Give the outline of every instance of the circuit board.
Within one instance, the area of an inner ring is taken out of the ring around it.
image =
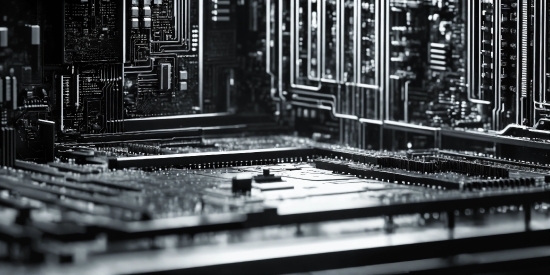
[[[546,97],[549,91],[548,0],[165,0],[0,0],[0,255],[0,274],[195,274],[302,273],[363,266],[363,271],[337,270],[333,273],[441,273],[540,272],[550,264],[550,114]]]
[[[546,77],[546,2],[526,1],[485,2],[444,0],[438,1],[392,1],[381,3],[365,0],[313,1],[179,1],[174,0],[62,1],[44,7],[28,0],[5,19],[3,32],[11,47],[2,50],[5,57],[3,74],[16,77],[18,93],[12,120],[18,120],[21,157],[32,159],[33,152],[41,150],[36,143],[40,119],[55,122],[57,135],[64,140],[74,140],[87,135],[102,135],[165,128],[179,128],[186,116],[210,114],[270,115],[282,125],[293,127],[302,135],[319,137],[361,148],[393,149],[383,142],[395,130],[410,136],[391,140],[400,149],[438,147],[438,129],[475,131],[481,129],[497,136],[510,127],[528,127],[544,130]],[[12,33],[20,32],[18,23],[28,35],[25,39],[15,39]]]
[[[15,238],[32,238],[32,246],[26,246],[23,254],[7,252],[4,256],[21,261],[39,260],[43,257],[74,263],[60,268],[77,268],[80,257],[85,256],[91,263],[104,257],[162,248],[183,249],[217,246],[223,238],[231,238],[230,245],[235,246],[273,241],[290,242],[314,238],[357,236],[370,232],[379,238],[385,234],[401,234],[430,232],[444,224],[470,230],[493,230],[494,226],[511,226],[527,211],[535,231],[550,227],[547,217],[550,211],[548,203],[549,167],[544,164],[511,162],[468,152],[446,151],[382,152],[361,150],[287,136],[203,139],[200,143],[183,145],[169,144],[174,151],[160,153],[150,144],[134,144],[97,145],[97,149],[84,151],[84,147],[64,145],[64,159],[46,164],[17,161],[15,169],[0,169],[0,186],[3,190],[0,199],[3,221],[0,227],[1,234]],[[139,165],[124,169],[119,166],[132,159]],[[16,235],[5,226],[21,229],[24,234]],[[528,197],[537,203],[528,206],[522,203]],[[113,271],[110,261],[101,260]],[[78,244],[78,250],[70,249],[71,244]],[[59,249],[55,248],[50,243],[60,243]],[[87,266],[86,273],[97,269]],[[100,245],[106,236],[108,245]],[[180,236],[194,236],[188,239]],[[57,272],[63,269],[50,269]]]
[[[33,49],[22,47],[20,55],[13,55],[9,61],[21,57],[18,63],[37,64],[33,67],[15,68],[18,79],[41,86],[28,88],[28,93],[18,96],[27,107],[17,115],[17,119],[25,119],[25,125],[32,124],[36,127],[37,116],[26,116],[31,110],[41,118],[55,121],[59,135],[69,139],[77,136],[125,132],[124,122],[145,118],[168,117],[206,113],[274,112],[267,89],[268,81],[259,81],[263,76],[265,60],[261,51],[266,45],[261,39],[265,34],[265,28],[260,28],[265,10],[263,2],[238,3],[234,1],[223,3],[167,0],[163,1],[102,1],[76,1],[68,0],[46,7],[45,15],[25,24],[35,24],[32,30],[36,55],[31,55]],[[42,79],[43,64],[47,64],[46,77]],[[42,48],[49,52],[48,56],[41,58]],[[240,17],[234,15],[240,11],[250,15]],[[217,14],[221,16],[202,17],[202,14]],[[63,35],[58,38],[56,30],[64,30]],[[243,39],[246,37],[258,37],[258,41]],[[15,39],[9,39],[12,45],[17,45]],[[242,27],[246,32],[235,32]],[[21,132],[32,132],[28,127]],[[41,11],[34,10],[35,17]],[[43,24],[43,31],[38,24]]]
[[[468,101],[468,85],[466,76],[467,62],[467,21],[466,15],[467,1],[436,1],[419,3],[398,1],[390,1],[390,7],[392,11],[390,15],[390,57],[388,108],[388,119],[410,123],[438,127],[443,125],[466,128],[483,127],[483,121],[479,120],[482,110],[477,110],[477,106]]]
[[[132,1],[128,16],[131,21],[130,30],[127,34],[127,61],[124,87],[125,93],[124,106],[126,118],[132,119],[143,117],[192,114],[200,111],[199,96],[199,49],[198,45],[199,33],[198,3],[193,1]]]

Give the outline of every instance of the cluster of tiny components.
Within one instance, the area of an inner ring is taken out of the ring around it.
[[[286,136],[266,136],[264,137],[256,137],[248,139],[230,138],[196,139],[179,141],[175,140],[162,141],[126,142],[121,143],[93,144],[88,147],[77,144],[65,144],[64,147],[69,148],[73,148],[73,150],[85,150],[89,151],[93,150],[98,155],[113,157],[119,157],[165,155],[193,153],[218,152],[228,151],[266,149],[275,148],[298,148],[310,145],[314,143],[309,139]]]
[[[448,159],[442,158],[413,159],[394,157],[389,156],[387,157],[379,157],[377,160],[377,166],[388,168],[395,168],[424,173],[453,172],[469,175],[474,175],[482,177],[495,178],[507,178],[509,174],[507,169],[493,165],[488,165],[469,161]]]
[[[481,190],[501,189],[545,186],[550,180],[547,169],[541,167],[536,169],[528,165],[520,166],[515,166],[488,159],[476,159],[470,155],[457,153],[449,154],[428,151],[415,157],[414,154],[386,153],[343,148],[330,151],[315,161],[317,168],[369,178],[398,183],[417,185],[440,189]]]
[[[443,220],[437,209],[429,213],[409,211],[406,205],[437,203],[441,201],[472,199],[479,200],[492,195],[518,195],[544,189],[549,179],[540,169],[507,166],[501,163],[476,162],[433,152],[409,153],[409,160],[406,153],[382,153],[335,146],[298,138],[281,136],[277,137],[205,139],[202,144],[213,145],[221,155],[233,150],[286,147],[291,146],[300,152],[305,149],[312,150],[315,160],[302,162],[293,157],[282,158],[275,163],[253,164],[261,161],[236,161],[232,167],[214,168],[205,163],[192,169],[175,167],[136,169],[110,169],[107,163],[101,164],[102,153],[92,154],[77,150],[63,152],[66,160],[79,155],[86,157],[66,162],[56,161],[45,164],[17,161],[16,168],[0,168],[0,214],[7,218],[0,225],[0,232],[8,235],[17,232],[38,232],[43,235],[24,235],[34,242],[42,243],[54,239],[70,244],[74,241],[98,241],[97,236],[108,235],[108,245],[102,252],[112,249],[133,250],[135,246],[120,248],[114,243],[166,234],[191,234],[236,228],[257,228],[270,225],[286,225],[297,222],[277,213],[281,207],[300,212],[311,207],[319,207],[325,204],[356,204],[360,206],[399,207],[407,215],[395,217],[396,221],[387,226],[389,230],[397,224],[416,227]],[[318,222],[331,221],[332,217],[306,211],[297,220],[308,219]],[[516,204],[505,208],[487,208],[482,211],[503,213],[520,211]],[[506,168],[509,176],[497,178],[482,171],[497,171]],[[208,224],[220,215],[230,218],[233,223]],[[441,166],[432,171],[417,169],[431,163]],[[190,229],[185,226],[203,226],[201,222],[194,225],[197,219],[206,223],[203,229]],[[547,204],[535,204],[535,208],[546,212]],[[469,212],[479,210],[469,206],[463,217],[469,218]],[[93,161],[97,164],[79,164],[82,160]],[[60,254],[69,253],[64,250],[46,253]],[[8,225],[14,228],[10,231],[2,226]],[[444,216],[450,213],[442,210]]]

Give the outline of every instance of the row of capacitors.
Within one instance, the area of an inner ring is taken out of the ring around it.
[[[151,15],[152,17],[151,4],[152,0],[132,0],[131,15],[132,19],[132,28],[136,29],[140,27],[140,20],[142,23],[142,28],[151,28],[152,24],[152,20]],[[153,0],[153,5],[161,5],[164,0]],[[142,4],[140,10],[140,2],[144,3]]]
[[[8,72],[7,68],[2,68],[2,60],[0,60],[0,109],[7,109],[16,110],[18,106],[17,105],[17,90],[18,84],[17,79],[14,75],[13,77],[14,71],[12,67]],[[9,31],[7,27],[0,27],[0,52],[1,54],[3,49],[9,49],[8,36]],[[32,43],[38,45],[39,43],[39,29],[34,26],[30,26],[33,31],[31,32],[32,36]],[[8,73],[7,76],[3,77],[2,76],[4,69]],[[37,28],[38,32],[35,31]]]
[[[17,98],[18,92],[17,94],[18,87],[17,78],[14,76],[7,76],[5,77],[0,77],[0,109],[5,108],[9,110],[16,110],[18,107]]]

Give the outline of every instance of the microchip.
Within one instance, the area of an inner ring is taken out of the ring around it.
[[[171,84],[172,78],[171,79],[172,71],[172,64],[168,63],[160,63],[160,67],[159,82],[160,86],[159,89],[164,91],[169,90],[172,88],[172,82]]]

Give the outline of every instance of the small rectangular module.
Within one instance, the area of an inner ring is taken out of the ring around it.
[[[159,89],[163,91],[171,90],[172,88],[172,65],[169,63],[161,63],[159,67]]]

